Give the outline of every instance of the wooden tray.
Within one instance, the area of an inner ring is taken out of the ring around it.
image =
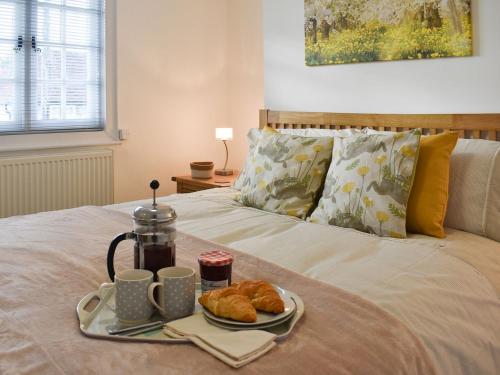
[[[160,342],[163,343],[189,343],[190,341],[186,339],[174,339],[164,335],[161,328],[133,336],[110,335],[107,331],[108,326],[119,324],[115,314],[108,305],[114,306],[115,300],[115,294],[112,289],[105,292],[104,296],[99,296],[99,292],[95,291],[88,294],[78,303],[76,311],[80,324],[80,330],[85,335],[94,338],[122,341]],[[286,338],[303,315],[305,310],[303,302],[299,296],[289,291],[287,291],[296,303],[297,307],[296,311],[292,318],[278,325],[264,329],[277,335],[277,340],[281,340]],[[196,284],[196,301],[201,294],[200,284]],[[155,313],[150,320],[151,322],[160,320],[161,316]],[[200,312],[203,308],[197,301],[195,307],[195,313]],[[92,305],[93,307],[89,312],[89,309]]]

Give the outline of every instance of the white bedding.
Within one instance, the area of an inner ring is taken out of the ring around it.
[[[437,370],[444,374],[500,374],[500,301],[498,297],[500,289],[500,243],[460,231],[449,230],[447,239],[436,239],[424,236],[412,236],[404,240],[381,238],[352,230],[311,223],[242,206],[232,200],[235,191],[229,188],[166,197],[158,200],[173,205],[178,215],[177,228],[181,231],[257,256],[297,272],[351,291],[377,304],[403,321],[425,344],[434,360]],[[130,202],[108,207],[130,213],[141,202]]]

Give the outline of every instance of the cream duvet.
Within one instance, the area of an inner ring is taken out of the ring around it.
[[[398,318],[421,339],[432,358],[438,372],[444,374],[500,374],[500,247],[499,243],[474,235],[449,229],[447,238],[443,240],[422,236],[412,236],[404,240],[382,238],[348,229],[310,223],[286,216],[277,215],[242,206],[232,199],[237,192],[229,188],[209,190],[191,194],[170,196],[159,200],[173,206],[178,213],[178,229],[186,233],[215,242],[264,259],[307,276],[336,286],[364,297]],[[131,213],[138,201],[108,207],[117,210]]]

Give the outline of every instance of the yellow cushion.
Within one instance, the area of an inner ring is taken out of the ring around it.
[[[275,129],[269,126],[264,126],[263,128],[263,132],[269,134],[274,134],[279,133],[278,130]]]
[[[420,147],[416,172],[407,208],[407,219],[406,226],[408,231],[414,233],[418,233],[440,238],[445,237],[444,226],[444,222],[448,200],[449,173],[450,159],[451,154],[458,140],[458,133],[447,132],[442,134],[422,137],[420,143]]]

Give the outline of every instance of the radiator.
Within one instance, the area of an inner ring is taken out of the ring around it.
[[[9,157],[0,157],[0,217],[2,217],[69,208],[85,205],[103,205],[113,203],[113,156],[111,150],[95,150],[91,151],[71,152]]]

